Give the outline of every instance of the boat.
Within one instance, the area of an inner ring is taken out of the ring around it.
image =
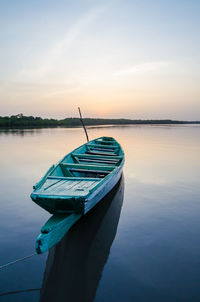
[[[73,224],[94,207],[117,183],[121,177],[124,160],[124,153],[119,143],[113,137],[100,137],[84,144],[65,156],[61,161],[51,167],[40,181],[34,187],[31,197],[33,201],[53,215],[45,224],[41,229],[41,233],[37,239],[36,244],[36,252],[43,253],[60,241]]]

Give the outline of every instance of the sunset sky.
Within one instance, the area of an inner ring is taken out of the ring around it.
[[[0,116],[22,113],[28,115],[58,118],[78,116],[77,106],[80,106],[85,117],[138,118],[150,119],[168,118],[175,119],[200,120],[200,0],[179,0],[175,1],[157,0],[115,0],[111,1],[81,0],[68,1],[34,0],[13,0],[7,1],[1,0],[0,8]]]

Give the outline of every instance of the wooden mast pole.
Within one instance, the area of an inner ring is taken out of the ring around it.
[[[87,142],[89,142],[89,139],[87,131],[83,121],[81,111],[79,106],[78,108],[80,116],[80,120],[82,125],[85,132],[86,138],[87,138]]]

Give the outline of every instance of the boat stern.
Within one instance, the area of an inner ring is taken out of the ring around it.
[[[38,205],[46,210],[50,213],[52,214],[59,213],[71,213],[82,214],[84,211],[84,205],[85,199],[82,197],[69,197],[71,196],[61,198],[54,196],[41,196],[38,194],[31,193],[31,199]]]

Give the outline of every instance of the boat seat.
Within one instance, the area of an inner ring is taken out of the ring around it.
[[[103,152],[105,153],[101,152],[97,152],[89,151],[84,152],[87,154],[99,155],[106,156],[117,156],[117,154],[107,153]]]
[[[109,146],[111,145],[96,144],[87,143],[86,146],[89,147],[96,147],[94,148],[98,147],[102,149],[102,148],[110,150],[108,149],[115,149],[113,150],[119,149],[119,146],[115,145]]]
[[[100,156],[96,156],[98,157],[91,155],[84,154],[80,156],[79,155],[75,156],[77,155],[73,156],[79,158],[77,159],[82,159],[94,161],[110,162],[116,163],[122,158],[114,158],[106,157],[108,158],[103,158]]]
[[[81,177],[76,177],[72,176],[70,177],[54,176],[48,176],[47,179],[56,179],[66,181],[74,180],[72,181],[77,180],[83,180],[83,178]],[[86,180],[84,181],[97,181],[99,180],[100,182],[101,178],[96,178],[88,177],[84,179]]]
[[[110,173],[111,171],[94,170],[82,169],[70,168],[69,171],[72,172],[80,172],[87,173],[98,174],[102,174],[106,175]]]
[[[111,165],[118,163],[119,160],[108,160],[94,159],[80,158],[79,157],[79,161],[83,162],[96,163],[109,164],[113,164]]]
[[[106,160],[111,161],[111,160],[113,161],[117,160],[117,161],[122,159],[123,157],[121,155],[117,155],[113,158],[109,158],[111,157],[109,156],[103,158],[99,155],[91,155],[83,153],[81,154],[79,153],[75,154],[77,153],[71,155],[74,157],[80,158],[93,159],[103,160],[108,161]]]
[[[110,146],[116,145],[116,143],[114,142],[100,141],[94,141],[95,144],[100,144]]]
[[[91,147],[90,150],[97,150],[102,151],[113,152],[116,150],[112,149],[108,148],[110,149],[108,149],[96,147]]]

